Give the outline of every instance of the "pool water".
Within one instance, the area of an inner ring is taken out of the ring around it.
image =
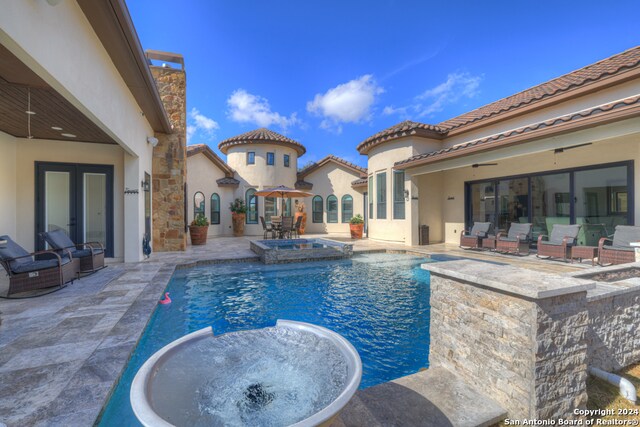
[[[176,338],[211,325],[215,334],[273,326],[277,319],[296,320],[316,324],[333,330],[348,339],[359,352],[363,365],[362,389],[413,373],[428,365],[429,335],[429,273],[419,267],[421,263],[436,261],[425,258],[401,254],[367,254],[355,256],[348,260],[272,265],[249,263],[208,266],[176,271],[167,288],[173,301],[170,305],[159,305],[153,314],[102,416],[100,426],[140,426],[132,411],[129,399],[130,384],[140,366],[155,352]]]

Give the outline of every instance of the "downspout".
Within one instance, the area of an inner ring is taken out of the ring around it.
[[[588,370],[590,374],[603,380],[611,384],[619,387],[620,393],[621,396],[630,401],[635,405],[636,404],[637,396],[636,388],[634,386],[630,381],[622,377],[615,374],[604,371],[598,368],[593,367],[589,367]]]

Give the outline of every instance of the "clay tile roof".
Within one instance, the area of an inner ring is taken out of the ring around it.
[[[366,139],[356,147],[361,154],[366,154],[373,147],[379,144],[407,136],[422,136],[437,139],[442,139],[451,131],[464,129],[464,127],[526,106],[588,86],[592,83],[606,80],[610,77],[622,75],[627,71],[640,67],[640,45],[623,52],[589,65],[546,82],[481,107],[469,112],[434,125],[425,124],[411,121],[405,121],[384,130]]]
[[[305,181],[303,180],[298,180],[295,184],[295,188],[300,190],[307,189],[309,190],[313,188],[313,184]]]
[[[427,137],[441,139],[444,133],[444,130],[437,126],[417,122],[406,120],[377,133],[361,142],[357,147],[357,150],[362,154],[367,154],[371,148],[381,143],[407,136],[414,136],[414,135]]]
[[[627,98],[551,119],[464,143],[444,149],[417,155],[395,163],[395,167],[402,169],[436,161],[451,157],[459,157],[485,150],[510,145],[514,143],[531,141],[531,139],[545,137],[564,130],[568,124],[584,124],[584,126],[593,126],[596,120],[603,118],[603,123],[614,114],[618,113],[617,119],[621,120],[625,118],[640,116],[640,94]]]
[[[219,143],[218,147],[223,154],[227,154],[227,150],[232,146],[247,144],[263,144],[267,143],[271,144],[288,146],[296,150],[299,156],[301,156],[306,152],[306,148],[298,142],[283,135],[277,133],[265,128],[261,128],[226,139]]]
[[[219,186],[238,186],[240,182],[240,181],[234,178],[228,177],[224,177],[217,180],[216,181]]]
[[[226,164],[208,145],[204,144],[196,144],[192,145],[188,145],[186,148],[187,153],[187,157],[189,157],[202,153],[211,161],[223,171],[227,177],[233,177],[235,172],[231,167]]]
[[[300,180],[314,171],[321,167],[330,162],[336,163],[345,167],[361,175],[367,175],[367,169],[345,160],[339,157],[332,155],[328,155],[322,159],[307,166],[305,168],[298,172],[298,179]]]
[[[368,182],[368,177],[362,177],[364,178],[360,178],[351,182],[352,187],[354,187],[367,186]]]
[[[505,98],[499,100],[472,111],[442,122],[436,125],[446,131],[449,131],[529,104],[547,98],[578,88],[592,82],[600,80],[639,66],[640,62],[640,45],[630,49],[546,82]]]

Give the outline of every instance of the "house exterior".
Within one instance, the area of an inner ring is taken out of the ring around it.
[[[206,145],[192,145],[187,147],[187,166],[188,210],[187,217],[190,221],[200,212],[210,220],[209,236],[229,236],[233,234],[229,204],[237,198],[244,200],[248,208],[244,234],[252,236],[263,234],[260,216],[268,223],[272,216],[293,216],[297,203],[304,203],[307,214],[306,231],[310,233],[349,233],[348,223],[352,216],[363,213],[364,206],[362,186],[354,187],[352,182],[366,176],[366,170],[334,156],[328,156],[298,172],[298,160],[307,150],[298,142],[270,130],[261,128],[221,141],[218,148],[227,156],[226,163]],[[255,192],[280,185],[312,193],[313,197],[294,199],[283,199],[256,197]]]
[[[616,225],[640,223],[640,211],[634,207],[640,191],[640,176],[637,165],[640,155],[640,46],[626,51],[462,115],[434,125],[406,121],[377,133],[357,145],[358,152],[368,157],[369,238],[417,245],[419,226],[429,226],[430,242],[458,243],[461,231],[476,221],[492,221],[498,229],[506,229],[514,222],[533,223],[533,239],[542,234],[549,234],[554,224],[578,223],[583,225],[579,240],[580,244],[595,245],[601,236],[612,234]]]
[[[143,259],[142,238],[154,234],[156,251],[185,247],[184,211],[185,149],[184,114],[184,69],[149,65],[155,59],[183,63],[180,55],[143,51],[124,2],[120,0],[3,2],[0,18],[0,198],[4,204],[0,212],[0,234],[8,234],[27,250],[45,249],[45,244],[38,236],[40,232],[63,228],[75,242],[99,241],[105,245],[107,257],[133,262]],[[171,193],[171,202],[162,199],[155,200],[161,189]],[[169,213],[171,206],[181,206],[180,210]]]

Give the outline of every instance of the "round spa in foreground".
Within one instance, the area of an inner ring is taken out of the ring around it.
[[[349,401],[359,386],[362,374],[361,360],[355,348],[339,334],[325,328],[302,322],[279,320],[274,327],[215,335],[210,327],[189,334],[167,345],[147,360],[137,373],[132,383],[130,397],[133,410],[139,421],[146,426],[182,426],[207,425],[244,426],[248,425],[293,426],[299,427],[327,425]]]

